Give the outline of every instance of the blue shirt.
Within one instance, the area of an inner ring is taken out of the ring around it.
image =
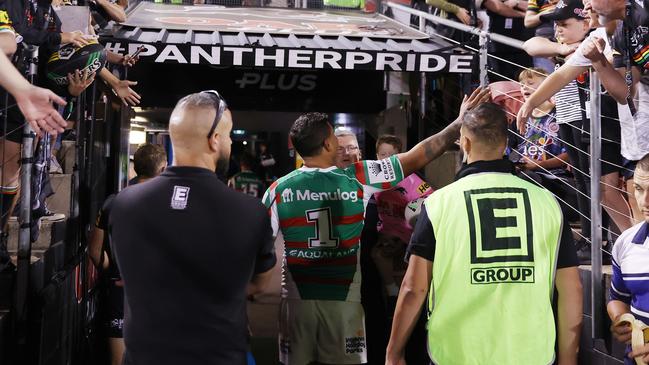
[[[533,161],[545,161],[556,157],[567,151],[562,145],[558,138],[559,126],[555,118],[555,110],[541,117],[531,117],[528,119],[530,124],[526,130],[525,137],[517,147],[517,152]],[[557,171],[551,171],[565,174],[565,169],[552,169]]]
[[[646,324],[649,324],[649,242],[648,238],[649,230],[649,223],[644,222],[634,226],[622,233],[614,245],[612,253],[612,263],[613,275],[611,283],[610,296],[610,300],[618,300],[628,304],[633,315]]]

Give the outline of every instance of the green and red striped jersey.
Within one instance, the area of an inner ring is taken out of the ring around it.
[[[263,197],[263,202],[269,211],[275,235],[281,230],[285,244],[283,268],[282,293],[283,298],[314,300],[360,301],[360,236],[363,229],[366,204],[373,193],[394,187],[404,178],[400,160],[395,155],[386,159],[377,161],[360,161],[345,169],[334,167],[324,169],[303,167],[281,178],[272,184]]]
[[[260,198],[262,192],[264,187],[263,183],[255,173],[250,171],[241,171],[231,177],[228,181],[228,185],[238,191],[251,196],[258,198]]]

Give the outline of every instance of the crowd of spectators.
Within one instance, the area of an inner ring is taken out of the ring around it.
[[[646,52],[649,45],[648,18],[643,2],[572,0],[532,0],[524,3],[516,1],[496,1],[497,7],[485,1],[461,1],[427,0],[428,4],[447,13],[463,23],[478,26],[487,31],[524,40],[523,55],[509,47],[499,49],[496,42],[491,42],[489,70],[491,78],[520,83],[520,102],[506,94],[510,117],[518,113],[518,122],[511,125],[509,147],[510,157],[529,178],[541,183],[561,199],[564,210],[573,221],[580,220],[582,229],[579,244],[581,261],[588,262],[590,228],[590,111],[589,70],[596,70],[601,80],[601,169],[602,173],[601,200],[607,226],[615,233],[611,238],[635,224],[641,216],[634,199],[633,178],[635,163],[649,151],[649,122],[646,105],[649,98],[645,77]],[[438,27],[438,32],[447,37],[447,29]]]
[[[581,223],[580,259],[588,261],[590,194],[590,110],[589,69],[597,71],[601,80],[601,112],[602,158],[601,203],[609,218],[609,225],[615,233],[626,231],[643,219],[635,201],[633,175],[637,161],[649,152],[649,116],[647,112],[649,93],[645,72],[649,59],[646,54],[649,47],[649,20],[642,2],[625,3],[621,0],[529,0],[505,0],[464,1],[428,0],[429,4],[444,11],[463,23],[506,35],[520,28],[517,35],[525,40],[524,51],[530,56],[529,60],[508,49],[493,48],[491,53],[497,55],[512,53],[508,60],[524,66],[517,75],[522,100],[509,129],[508,158],[517,164],[521,175],[544,186],[560,199],[564,215]],[[19,184],[19,152],[22,139],[21,126],[25,118],[42,139],[55,136],[69,126],[71,112],[63,109],[64,104],[74,104],[75,99],[100,78],[110,94],[117,96],[123,104],[138,105],[140,97],[132,88],[134,82],[117,78],[107,67],[97,74],[75,71],[68,75],[69,85],[63,89],[49,83],[44,75],[44,61],[61,45],[70,43],[82,47],[110,22],[123,22],[126,18],[124,1],[97,0],[89,2],[90,10],[87,26],[70,32],[62,32],[66,2],[59,0],[48,1],[4,2],[0,1],[0,69],[5,73],[16,72],[9,62],[12,58],[17,70],[26,67],[24,45],[37,45],[41,54],[36,83],[39,87],[27,84],[19,73],[2,79],[2,84],[14,97],[7,104],[0,100],[0,113],[8,121],[0,146],[9,158],[2,162],[0,187],[1,207],[0,231],[5,235],[7,220],[14,206]],[[412,174],[393,190],[375,194],[366,217],[376,217],[368,226],[376,231],[375,240],[365,255],[375,266],[386,318],[391,317],[399,291],[395,260],[402,255],[413,228],[404,221],[403,212],[408,201],[430,194],[431,189],[419,176]],[[229,184],[238,191],[260,198],[261,191],[273,181],[275,160],[263,144],[258,161],[246,154],[240,158],[240,172],[232,177]],[[106,279],[118,291],[121,280],[102,230],[108,229],[105,220],[95,230],[91,255],[98,269],[108,269]],[[335,157],[337,167],[344,169],[361,161],[361,151],[354,135],[344,131],[335,131],[338,147]],[[393,136],[382,136],[377,143],[377,160],[402,153],[402,142]],[[160,173],[166,163],[164,151],[145,145],[156,158],[149,172],[141,174],[141,182]],[[108,62],[125,67],[131,67],[138,59],[108,52]],[[121,338],[121,321],[124,316],[120,318],[105,317],[107,329],[118,323],[120,331],[110,338]],[[114,363],[121,363],[123,341],[114,345]],[[265,169],[259,177],[253,172],[257,163]],[[0,242],[0,265],[7,260]],[[110,198],[102,211],[105,218],[110,210]],[[62,107],[58,111],[51,110],[51,100]],[[47,88],[65,97],[60,99]],[[42,216],[51,215],[45,207]],[[361,270],[366,271],[361,257]]]
[[[47,76],[46,65],[51,55],[64,45],[71,44],[76,47],[82,47],[96,41],[96,31],[110,22],[120,22],[126,19],[125,9],[126,3],[122,1],[97,0],[88,2],[88,18],[79,20],[70,15],[68,6],[73,4],[62,0],[44,1],[33,0],[29,1],[0,1],[0,45],[3,55],[11,59],[15,67],[24,73],[30,67],[31,57],[28,46],[38,46],[38,63],[34,83],[62,96],[66,101],[59,101],[61,106],[67,104],[65,108],[61,107],[58,114],[52,114],[45,124],[28,120],[37,133],[52,146],[57,142],[56,135],[73,126],[74,107],[78,107],[77,98],[95,82],[95,72],[72,70],[67,76],[67,86],[62,87],[53,83]],[[14,106],[14,99],[2,97],[0,103],[0,115],[7,125],[2,131],[0,147],[5,157],[1,165],[2,177],[0,184],[0,195],[2,199],[0,230],[4,234],[7,230],[6,225],[14,205],[19,187],[19,159],[22,140],[22,128],[25,111]],[[103,66],[98,72],[99,76],[110,91],[125,103],[135,105],[139,103],[139,96],[131,87],[134,83],[127,80],[120,80]],[[137,59],[108,52],[107,57],[108,62],[125,66],[132,66]],[[49,169],[51,155],[39,158],[44,161]],[[43,206],[42,216],[46,217],[54,215]],[[52,151],[48,148],[41,151]],[[69,30],[75,27],[80,29]]]
[[[64,132],[74,129],[76,109],[85,107],[79,102],[93,103],[92,97],[79,98],[87,89],[96,83],[99,89],[96,100],[100,100],[101,95],[107,95],[116,108],[120,103],[138,105],[140,97],[131,87],[135,82],[120,79],[112,73],[107,65],[96,72],[73,70],[67,75],[67,86],[55,85],[47,76],[47,63],[51,55],[65,45],[72,45],[79,48],[96,42],[98,32],[107,27],[109,23],[125,21],[127,1],[123,0],[95,0],[73,2],[62,0],[37,0],[19,1],[1,0],[0,5],[0,52],[1,86],[10,94],[0,93],[0,120],[3,127],[0,131],[0,149],[3,158],[0,169],[0,271],[13,269],[7,248],[8,234],[8,224],[18,200],[21,147],[24,138],[23,131],[24,122],[29,123],[36,134],[32,187],[32,225],[31,240],[35,241],[39,235],[40,219],[59,220],[66,218],[63,214],[49,211],[44,198],[52,193],[52,188],[49,184],[49,172],[60,170],[51,149],[60,146]],[[121,298],[115,294],[120,289],[117,267],[109,254],[97,259],[97,267],[106,283],[106,300],[101,303],[114,312],[121,307]],[[115,365],[121,363],[116,354],[121,354],[117,330],[117,313],[107,321],[105,336],[111,338],[110,344]],[[107,60],[109,64],[125,67],[133,66],[137,58],[107,52]],[[37,72],[30,84],[25,77],[31,66],[31,46],[38,46],[38,57]],[[87,15],[85,19],[74,18],[79,14],[70,5],[81,5]],[[100,248],[103,240],[98,238]]]

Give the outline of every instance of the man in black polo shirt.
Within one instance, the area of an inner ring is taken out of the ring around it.
[[[264,287],[276,262],[269,217],[259,200],[231,190],[216,177],[215,170],[226,169],[230,154],[232,119],[224,100],[214,90],[190,95],[180,100],[171,115],[169,128],[174,154],[173,166],[149,182],[125,188],[114,200],[109,222],[109,230],[119,268],[124,281],[125,301],[124,337],[126,348],[123,364],[246,364],[246,292],[255,293]]]

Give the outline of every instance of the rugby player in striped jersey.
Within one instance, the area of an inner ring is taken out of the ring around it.
[[[281,230],[285,242],[280,319],[280,361],[285,365],[318,363],[323,364],[360,364],[366,362],[366,349],[363,310],[360,301],[360,269],[359,264],[360,240],[367,201],[373,193],[395,187],[404,177],[422,168],[449,148],[459,136],[460,123],[465,112],[490,98],[488,89],[478,89],[463,100],[458,118],[442,131],[424,140],[408,151],[377,161],[359,161],[344,169],[336,167],[338,141],[326,114],[308,113],[301,116],[295,121],[290,131],[291,142],[304,161],[304,166],[275,181],[266,192],[263,201],[269,211],[275,236]]]

